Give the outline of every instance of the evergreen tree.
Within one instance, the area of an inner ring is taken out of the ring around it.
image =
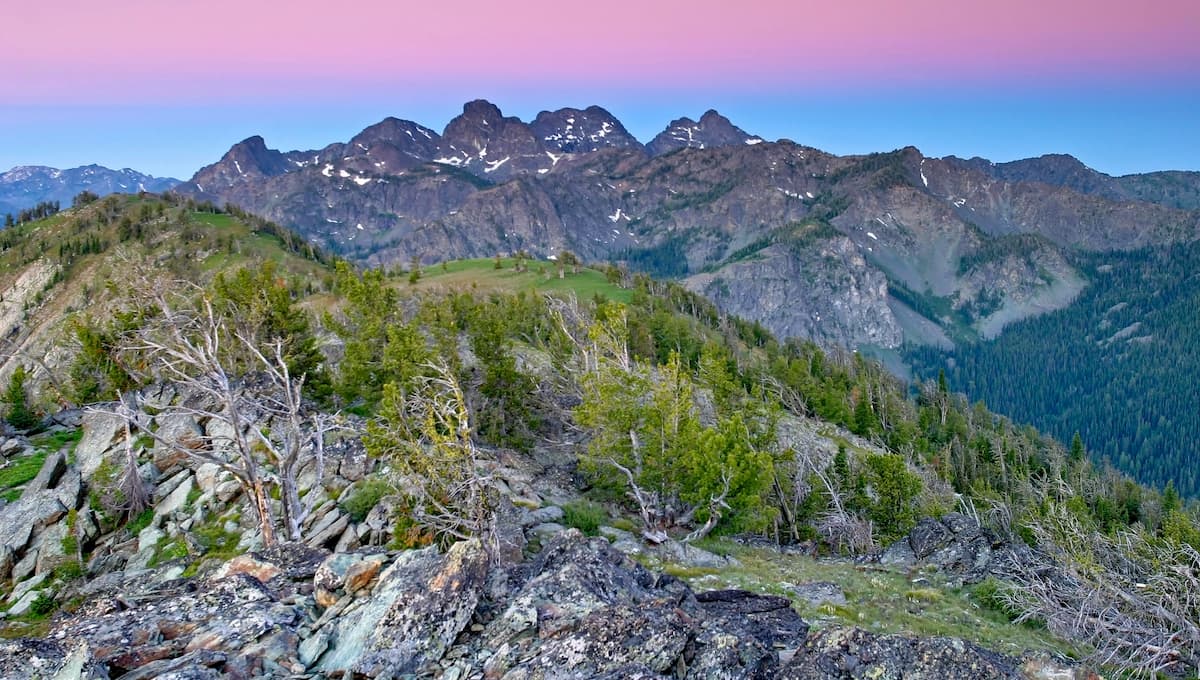
[[[1074,464],[1079,464],[1084,460],[1086,453],[1081,437],[1078,431],[1076,431],[1073,436],[1069,453],[1069,460]]]
[[[4,392],[4,399],[8,404],[7,421],[10,425],[19,430],[29,430],[39,423],[40,419],[30,406],[25,386],[28,376],[24,366],[18,365],[11,375],[8,387]]]

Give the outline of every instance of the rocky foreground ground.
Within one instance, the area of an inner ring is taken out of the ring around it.
[[[148,449],[142,455],[141,475],[153,493],[140,527],[112,526],[100,503],[106,475],[125,452],[121,423],[102,414],[63,414],[50,433],[81,430],[80,441],[49,451],[19,435],[0,440],[6,465],[44,455],[36,476],[20,487],[20,497],[0,507],[0,577],[7,581],[5,639],[0,640],[0,678],[50,678],[375,678],[508,679],[579,678],[963,678],[1072,678],[1077,671],[1042,659],[1015,659],[958,639],[882,635],[847,627],[811,628],[786,598],[736,590],[697,592],[676,577],[648,570],[629,555],[651,550],[632,534],[607,527],[594,539],[559,524],[563,511],[546,500],[547,483],[514,466],[495,469],[508,493],[496,544],[462,541],[447,549],[390,550],[395,510],[386,497],[361,517],[347,511],[344,500],[371,475],[373,466],[353,437],[330,447],[323,476],[301,475],[316,508],[304,526],[304,540],[262,549],[251,511],[235,483],[216,470]],[[996,561],[997,546],[976,524],[956,516],[923,522],[909,539],[885,554],[885,561],[903,565],[932,560],[944,569],[976,580]],[[676,543],[659,548],[661,561],[719,564],[724,558]],[[200,432],[212,423],[163,420],[157,427]],[[31,623],[29,614],[48,601],[57,611]]]
[[[678,579],[646,570],[601,539],[590,539],[567,529],[529,560],[505,566],[490,565],[479,542],[458,542],[443,555],[435,548],[395,552],[366,549],[341,554],[294,544],[234,558],[206,578],[175,578],[161,570],[121,570],[88,583],[86,605],[55,620],[44,638],[7,640],[0,647],[0,674],[7,678],[83,678],[354,677],[506,678],[510,680],[544,678],[979,678],[1072,677],[1071,670],[1007,657],[956,639],[875,635],[852,627],[812,631],[784,598],[733,590],[695,592]]]

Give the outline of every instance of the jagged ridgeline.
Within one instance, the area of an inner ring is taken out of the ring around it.
[[[864,356],[778,340],[761,325],[729,316],[694,291],[608,265],[590,267],[565,250],[548,259],[516,255],[365,271],[332,259],[285,231],[241,212],[175,198],[141,195],[106,198],[3,232],[4,402],[23,430],[5,438],[0,537],[11,636],[90,641],[88,662],[114,669],[168,672],[168,661],[249,674],[272,663],[293,672],[415,672],[429,664],[518,673],[548,664],[564,635],[596,652],[579,659],[610,659],[614,637],[644,630],[672,643],[645,657],[618,658],[589,672],[621,672],[619,663],[727,674],[751,657],[758,677],[816,677],[840,639],[902,632],[967,636],[1011,656],[958,646],[954,664],[988,663],[990,677],[1020,677],[1025,650],[1050,650],[1141,669],[1195,670],[1198,645],[1190,592],[1200,537],[1192,508],[1089,461],[1080,441],[1069,447],[952,394],[944,379],[910,387]],[[523,609],[567,563],[593,563],[597,578],[624,584],[563,599],[549,615]],[[608,536],[614,547],[703,588],[746,587],[790,598],[766,601],[738,593],[698,594],[563,530]],[[699,626],[714,609],[775,616],[776,639]],[[228,610],[207,610],[204,627],[180,626],[158,603],[178,595],[183,618],[201,615],[187,588],[209,588]],[[180,643],[164,652],[109,643],[129,636],[144,615]],[[888,641],[895,678],[919,671],[927,641]],[[879,577],[783,551],[836,555],[878,553]],[[790,585],[818,574],[845,580],[848,603]],[[871,629],[808,638],[792,607],[832,623]],[[445,595],[446,610],[421,610],[407,578]],[[670,592],[687,616],[637,611]],[[242,630],[221,619],[241,603],[249,620],[279,619]],[[502,594],[483,588],[490,569],[504,573],[511,587]],[[731,656],[712,646],[728,634],[750,646]],[[221,657],[199,653],[200,638],[219,632]],[[942,569],[917,587],[906,569]],[[787,239],[803,239],[821,228],[795,225]],[[125,590],[142,594],[111,607],[102,603]],[[426,621],[427,627],[399,631],[393,621]],[[587,628],[612,616],[622,630]],[[501,637],[521,651],[499,654]]]

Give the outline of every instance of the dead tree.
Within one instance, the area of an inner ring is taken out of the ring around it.
[[[448,366],[429,364],[428,374],[418,378],[416,388],[406,394],[386,387],[381,418],[369,427],[365,442],[368,453],[391,461],[400,487],[411,497],[413,521],[446,542],[478,537],[493,558],[499,553],[496,515],[499,493],[497,482],[487,470],[487,461],[474,443],[469,409],[462,389],[453,371]]]
[[[1150,536],[1141,528],[1122,531],[1110,537],[1085,526],[1069,511],[1056,504],[1046,516],[1029,523],[1044,553],[1035,553],[1030,559],[1012,560],[998,595],[1005,608],[1017,615],[1017,621],[1043,621],[1049,630],[1070,639],[1083,642],[1093,649],[1092,660],[1098,664],[1118,666],[1131,674],[1148,677],[1194,674],[1200,666],[1200,553],[1193,546]]]
[[[121,352],[131,355],[128,365],[142,367],[141,381],[173,384],[184,397],[148,409],[146,394],[134,392],[115,407],[92,407],[125,419],[131,434],[142,434],[195,465],[212,464],[234,477],[255,509],[264,545],[273,545],[280,525],[289,540],[301,539],[301,525],[312,508],[300,502],[297,475],[310,461],[315,467],[317,485],[324,473],[324,438],[337,425],[334,416],[308,413],[301,396],[305,376],[292,376],[284,359],[282,342],[230,335],[226,323],[202,294],[197,301],[161,286],[141,301],[154,311],[147,324],[127,340]],[[236,348],[248,352],[257,362],[259,380],[240,380],[229,374],[229,349]],[[175,417],[206,424],[204,432],[172,437],[151,424]],[[273,484],[279,487],[281,519],[277,520],[270,492]]]

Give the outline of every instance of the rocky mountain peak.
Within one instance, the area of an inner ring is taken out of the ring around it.
[[[505,117],[497,106],[485,100],[474,100],[464,105],[463,112],[446,126],[434,162],[465,168],[490,179],[506,179],[521,170],[532,170],[545,160],[545,149],[527,124],[515,117]]]
[[[699,149],[761,143],[764,139],[749,134],[732,124],[730,120],[713,109],[708,109],[698,121],[685,117],[673,120],[664,131],[655,137],[646,147],[650,154],[655,156],[686,148]]]
[[[6,213],[15,213],[44,201],[58,201],[64,206],[70,205],[71,199],[82,191],[87,190],[102,196],[113,193],[145,191],[154,192],[164,191],[180,184],[178,179],[153,177],[128,168],[115,170],[95,164],[66,169],[32,165],[15,167],[6,172],[0,172],[0,216]]]
[[[261,136],[255,135],[235,144],[225,155],[222,159],[221,163],[233,163],[235,172],[241,175],[255,173],[267,176],[275,176],[288,171],[288,165],[283,155],[277,151],[268,148]]]
[[[607,147],[640,149],[642,146],[611,113],[599,106],[591,106],[586,109],[565,108],[540,112],[530,126],[534,133],[547,147],[568,153],[580,153],[596,151]]]

